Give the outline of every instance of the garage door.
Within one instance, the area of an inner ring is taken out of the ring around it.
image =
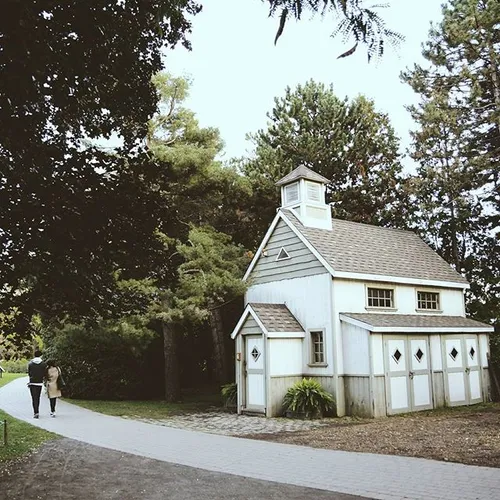
[[[479,403],[483,400],[481,386],[481,377],[480,373],[478,343],[477,335],[467,335],[447,336],[443,336],[443,350],[445,374],[445,387],[447,404],[451,406],[455,406]]]
[[[387,413],[392,414],[429,409],[433,407],[432,400],[430,369],[429,347],[428,336],[384,336],[385,363],[386,373],[386,389]]]

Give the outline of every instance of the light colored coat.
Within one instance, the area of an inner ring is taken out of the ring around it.
[[[57,380],[59,376],[60,371],[58,367],[49,367],[47,371],[47,394],[49,398],[58,398],[62,396],[61,392],[57,386]]]

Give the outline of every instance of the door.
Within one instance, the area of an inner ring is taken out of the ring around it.
[[[457,406],[477,403],[482,401],[481,379],[479,363],[479,357],[477,335],[460,335],[455,337],[444,336],[443,347],[444,364],[446,375],[446,389],[447,403],[451,406]]]
[[[482,395],[481,378],[480,367],[479,363],[478,340],[477,335],[469,335],[465,337],[465,354],[467,362],[466,363],[466,379],[468,379],[469,399],[469,404],[473,404],[481,402],[483,399]]]
[[[429,348],[428,337],[408,337],[408,344],[410,364],[410,370],[409,374],[412,400],[411,408],[413,411],[429,409],[433,408],[432,399]]]
[[[245,403],[244,410],[255,412],[265,413],[265,367],[264,344],[264,339],[262,335],[247,335],[244,337],[245,341]]]
[[[429,409],[433,407],[432,399],[428,337],[404,336],[393,337],[385,336],[386,382],[387,413],[392,414]]]

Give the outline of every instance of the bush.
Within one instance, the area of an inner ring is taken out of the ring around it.
[[[101,399],[112,400],[135,399],[147,399],[152,396],[153,384],[151,374],[152,364],[147,352],[158,334],[147,328],[145,321],[134,317],[113,321],[105,321],[92,328],[81,325],[67,324],[59,330],[54,329],[45,337],[46,345],[44,352],[44,359],[53,359],[61,368],[66,385],[63,394],[68,397],[83,399]],[[158,354],[162,356],[162,350],[155,349]]]
[[[289,388],[285,395],[283,402],[283,408],[285,412],[290,411],[298,414],[302,414],[307,418],[312,418],[321,416],[325,413],[333,410],[335,406],[335,402],[333,396],[322,388],[318,381],[305,378]]]
[[[16,360],[10,359],[12,360],[2,360],[0,363],[6,372],[11,373],[27,373],[27,367],[30,360],[24,359],[20,359]]]
[[[225,407],[235,406],[237,401],[237,384],[233,382],[222,386],[221,391],[222,400]]]

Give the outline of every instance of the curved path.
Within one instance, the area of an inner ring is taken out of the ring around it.
[[[453,464],[422,459],[318,449],[183,430],[103,415],[60,401],[58,405],[58,418],[49,418],[48,400],[42,396],[41,415],[39,420],[32,419],[30,397],[26,386],[27,378],[20,378],[0,388],[0,408],[14,417],[63,436],[98,446],[176,464],[252,478],[373,498],[393,500],[404,498],[419,500],[436,499],[449,500],[488,499],[500,498],[500,469]]]

